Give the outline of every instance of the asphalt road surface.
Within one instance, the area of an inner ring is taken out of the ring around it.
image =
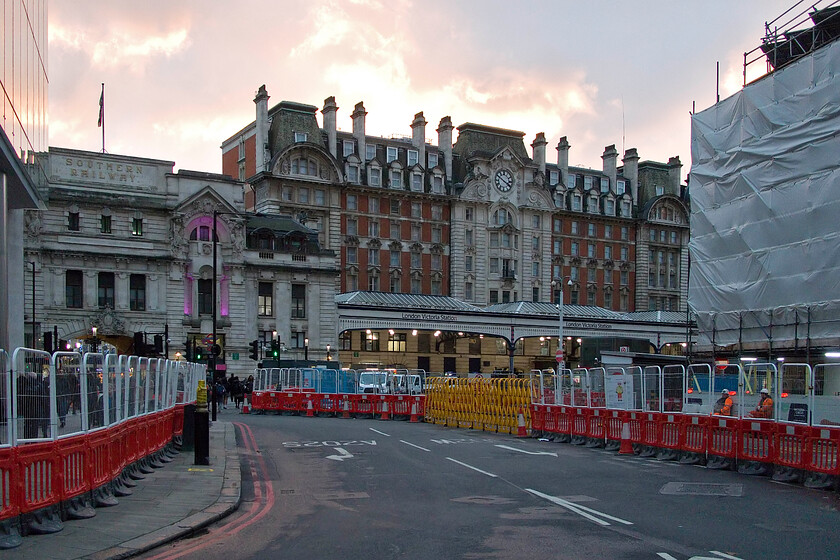
[[[243,502],[238,512],[200,535],[150,552],[142,558],[214,560],[281,558],[286,559],[585,559],[813,559],[840,559],[840,495],[749,476],[558,443],[410,422],[266,415],[235,415],[228,409],[219,419],[235,421],[243,468]]]

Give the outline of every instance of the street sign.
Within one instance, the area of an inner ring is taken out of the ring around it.
[[[555,356],[558,363],[559,363],[563,362],[564,354],[563,350],[559,348],[557,349]]]
[[[232,353],[232,359],[235,360],[239,360],[239,353]]]

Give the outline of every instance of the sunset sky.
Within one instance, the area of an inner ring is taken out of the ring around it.
[[[285,99],[323,107],[324,98],[336,96],[339,129],[352,130],[350,115],[356,102],[365,102],[368,135],[410,135],[413,115],[422,110],[428,122],[427,135],[436,143],[435,127],[448,114],[455,125],[471,122],[523,131],[528,151],[536,133],[544,132],[549,142],[548,161],[555,162],[557,141],[565,135],[571,144],[570,163],[600,169],[604,146],[615,144],[620,153],[635,146],[643,160],[666,161],[677,154],[683,162],[683,179],[690,169],[690,116],[693,101],[699,111],[715,103],[716,61],[720,62],[721,99],[741,88],[744,53],[760,45],[765,25],[796,3],[792,0],[487,1],[333,0],[222,1],[218,0],[78,0],[49,2],[50,146],[101,151],[101,129],[97,127],[101,82],[105,83],[106,150],[111,153],[175,161],[175,169],[221,172],[221,143],[255,118],[254,94],[265,83],[270,107]],[[753,64],[750,79],[765,71],[764,63]]]

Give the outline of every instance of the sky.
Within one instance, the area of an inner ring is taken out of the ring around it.
[[[556,162],[556,144],[565,135],[571,145],[569,164],[600,169],[604,147],[614,144],[620,153],[635,147],[641,159],[665,162],[678,155],[683,163],[683,180],[690,170],[690,111],[706,109],[716,102],[716,65],[719,61],[721,100],[742,87],[744,54],[760,45],[766,23],[785,13],[797,0],[534,0],[528,1],[480,0],[177,0],[51,0],[49,4],[49,146],[94,151],[102,150],[102,129],[97,126],[101,85],[105,83],[105,149],[109,153],[173,161],[176,168],[221,173],[221,143],[255,119],[254,94],[264,83],[270,96],[269,108],[286,99],[321,107],[328,96],[336,97],[338,129],[353,130],[350,115],[356,102],[364,101],[369,136],[409,136],[414,113],[424,111],[427,138],[437,145],[436,128],[442,117],[451,116],[454,126],[470,122],[522,131],[527,150],[538,132],[544,132],[549,143],[547,161]],[[748,81],[767,71],[764,62],[750,65]]]

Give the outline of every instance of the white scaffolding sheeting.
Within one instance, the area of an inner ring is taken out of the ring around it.
[[[730,345],[740,343],[755,348],[772,343],[773,347],[803,345],[807,335],[813,344],[829,344],[840,335],[840,41],[835,42],[743,88],[739,93],[692,117],[692,166],[690,176],[691,220],[689,304],[697,316],[702,344]]]

